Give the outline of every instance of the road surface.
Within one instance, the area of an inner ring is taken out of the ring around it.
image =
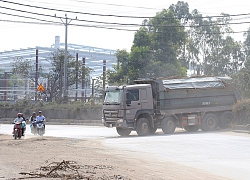
[[[224,132],[220,131],[203,133],[205,132],[188,133],[182,130],[179,130],[172,135],[165,135],[159,129],[156,134],[151,136],[140,137],[133,131],[129,137],[120,137],[116,132],[115,128],[97,127],[93,126],[61,125],[46,125],[46,132],[44,136],[65,137],[83,139],[90,139],[88,138],[100,139],[103,145],[111,149],[115,149],[118,153],[128,157],[128,158],[151,159],[156,163],[166,163],[170,161],[186,166],[202,170],[215,175],[234,180],[245,179],[250,179],[250,153],[248,152],[250,149],[250,135],[246,134],[241,134],[230,132]],[[0,134],[10,134],[12,130],[12,125],[1,124],[0,130]],[[33,136],[28,127],[26,135],[26,138]]]

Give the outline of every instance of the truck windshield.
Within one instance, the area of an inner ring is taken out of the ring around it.
[[[124,90],[116,90],[114,91],[107,91],[105,97],[104,102],[105,104],[120,103],[122,98],[122,91]]]

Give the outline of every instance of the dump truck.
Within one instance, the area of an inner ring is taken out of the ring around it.
[[[176,127],[184,128],[187,131],[194,132],[199,130],[206,131],[212,131],[219,128],[224,129],[229,127],[235,121],[235,117],[232,111],[233,106],[241,97],[237,89],[230,85],[225,81],[229,78],[221,77],[188,77],[190,78],[168,79],[141,79],[135,80],[133,85],[113,86],[106,87],[102,111],[103,116],[102,119],[104,126],[109,127],[115,127],[119,136],[128,136],[132,131],[136,131],[139,136],[144,136],[155,133],[158,128],[162,129],[163,133],[168,134],[174,133]]]

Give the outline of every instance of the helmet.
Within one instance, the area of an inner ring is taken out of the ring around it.
[[[42,111],[39,111],[38,114],[42,114]]]
[[[36,115],[36,112],[33,112],[32,115]]]
[[[22,116],[22,113],[18,113],[17,116],[20,117]]]

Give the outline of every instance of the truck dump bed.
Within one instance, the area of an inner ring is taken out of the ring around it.
[[[224,78],[214,77],[197,77],[193,78],[171,79],[163,79],[151,80],[153,79],[136,80],[135,83],[140,84],[152,84],[153,95],[155,100],[154,104],[155,108],[168,114],[185,113],[191,112],[208,111],[219,111],[232,110],[232,107],[241,97],[239,93],[236,89],[225,82]]]
[[[230,86],[224,81],[219,78],[215,77],[203,77],[201,78],[194,78],[178,79],[160,80],[156,80],[159,86],[159,90],[158,99],[157,105],[160,110],[166,110],[166,112],[173,113],[181,112],[183,113],[197,111],[204,111],[204,108],[206,108],[206,111],[218,111],[219,109],[224,110],[231,110],[233,105],[241,98],[234,88]]]

